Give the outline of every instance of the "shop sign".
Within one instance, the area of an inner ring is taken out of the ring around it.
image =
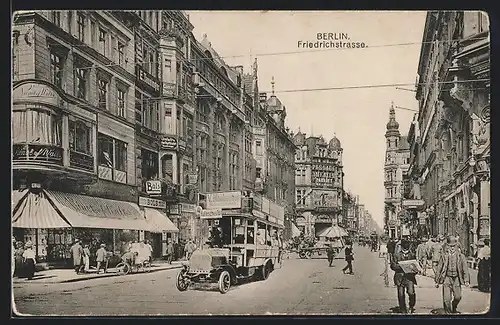
[[[206,209],[240,209],[242,203],[241,201],[242,197],[242,193],[239,191],[232,191],[228,192],[222,192],[206,193]]]
[[[179,151],[185,151],[186,149],[186,141],[182,139],[179,139],[178,143],[178,147]]]
[[[177,149],[177,140],[175,137],[171,137],[167,136],[161,139],[161,149],[171,150],[172,149]]]
[[[222,218],[222,209],[218,208],[214,209],[204,209],[200,211],[200,219],[217,219]]]
[[[262,203],[261,207],[262,206],[261,210],[265,213],[269,214],[270,212],[270,203],[269,199],[268,199],[264,197],[262,197]]]
[[[425,225],[426,223],[426,221],[425,217],[420,217],[419,220],[419,224],[421,225]]]
[[[154,91],[159,92],[160,90],[160,84],[158,80],[156,78],[145,71],[143,69],[140,65],[136,65],[136,78],[141,82],[152,88]]]
[[[193,204],[181,203],[181,213],[196,213],[196,208],[197,206]]]
[[[166,202],[162,200],[155,199],[146,197],[139,197],[139,206],[146,207],[156,208],[161,209],[166,209]]]
[[[412,208],[416,208],[421,206],[425,204],[426,203],[422,200],[403,200],[402,206],[403,205],[405,207]]]
[[[150,181],[146,181],[145,190],[146,188],[146,193],[150,195],[160,195],[162,192],[162,182],[158,180],[148,180]]]
[[[252,210],[252,214],[257,217],[259,218],[266,219],[266,215],[260,211],[256,210]]]
[[[54,106],[61,106],[62,98],[54,89],[47,85],[36,83],[27,83],[19,86],[13,90],[13,98],[15,102],[20,101],[26,101],[46,104]]]
[[[180,214],[180,210],[181,210],[179,206],[180,205],[175,204],[173,205],[169,205],[169,214],[172,215],[178,215]]]
[[[44,161],[49,163],[53,163],[62,164],[63,160],[63,149],[59,147],[47,145],[35,145],[17,144],[13,144],[13,153],[12,158],[14,161],[19,160],[25,160]]]
[[[163,96],[172,97],[175,95],[176,85],[175,83],[169,83],[163,82],[162,87],[163,92]]]
[[[188,174],[188,181],[190,185],[192,185],[197,184],[198,180],[198,175],[194,173],[192,174]]]

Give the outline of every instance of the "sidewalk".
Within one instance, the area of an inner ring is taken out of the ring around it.
[[[115,268],[108,268],[107,273],[99,273],[101,274],[93,273],[81,274],[77,275],[73,269],[51,269],[38,272],[35,273],[35,277],[31,280],[15,278],[13,279],[13,283],[52,283],[66,283],[82,281],[100,278],[111,277],[120,275]],[[159,261],[154,261],[149,272],[140,271],[140,273],[146,273],[164,270],[181,268],[184,261],[173,261],[171,265],[161,260]],[[131,274],[136,274],[135,272]],[[95,269],[93,269],[94,273]]]
[[[427,269],[426,276],[417,275],[417,282],[416,291],[417,297],[416,314],[439,314],[443,313],[442,291],[442,287],[437,288],[435,287],[434,276],[432,269]],[[462,285],[462,299],[458,308],[462,314],[481,314],[487,312],[490,306],[490,294],[481,292],[477,288],[477,270],[469,269],[470,275],[470,287],[468,288]],[[395,288],[393,280],[394,272],[389,269],[389,287]],[[381,257],[380,261],[381,267],[383,270],[384,261]],[[397,302],[396,292],[394,291],[395,306]]]

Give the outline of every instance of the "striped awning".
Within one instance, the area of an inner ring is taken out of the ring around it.
[[[348,233],[342,227],[338,226],[332,226],[324,230],[317,235],[317,237],[337,238],[348,236]]]
[[[152,227],[151,232],[155,232],[159,233],[164,232],[179,232],[179,230],[169,218],[166,214],[156,209],[145,208],[145,216],[147,221]]]
[[[29,193],[24,196],[18,207],[12,215],[12,226],[15,228],[48,229],[57,228],[69,228],[72,226],[66,221],[65,221],[48,200],[45,193],[43,192],[37,194],[33,193]]]
[[[137,204],[132,203],[82,195],[52,191],[46,191],[48,197],[54,205],[69,222],[73,227],[78,228],[115,229],[152,231],[152,226],[146,221]]]
[[[27,195],[28,191],[27,189],[22,189],[24,190],[14,190],[12,191],[11,200],[12,205],[11,206],[11,210],[13,213],[16,207],[25,196]]]

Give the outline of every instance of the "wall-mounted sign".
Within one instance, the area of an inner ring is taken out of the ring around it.
[[[176,84],[163,82],[162,85],[162,94],[165,96],[169,97],[173,97],[176,93]]]
[[[196,208],[197,206],[195,204],[181,203],[181,213],[196,213]]]
[[[54,163],[62,165],[63,161],[63,148],[47,145],[36,145],[14,144],[13,147],[12,159],[15,161],[21,160],[23,161],[28,160],[33,161],[37,161],[49,163]]]
[[[178,144],[178,149],[181,151],[185,151],[186,149],[186,141],[182,139],[179,139]]]
[[[54,89],[47,85],[36,83],[26,83],[16,87],[13,91],[13,102],[26,101],[46,104],[58,107],[63,102],[62,98]]]
[[[222,218],[222,209],[217,208],[215,209],[204,209],[200,211],[200,219],[217,219]]]
[[[162,200],[155,199],[146,197],[139,197],[139,206],[146,207],[156,208],[161,209],[166,209],[166,202]]]
[[[208,193],[204,196],[206,196],[206,209],[240,209],[241,205],[242,193],[239,191],[231,191],[229,192],[222,192]]]
[[[161,139],[161,149],[169,150],[176,149],[177,149],[177,139],[174,137],[168,136],[166,136]]]
[[[256,210],[252,210],[252,214],[257,217],[259,218],[266,219],[266,215],[260,211]]]
[[[195,173],[191,173],[193,174],[188,174],[188,181],[190,185],[193,185],[197,183],[198,181],[198,175]]]
[[[162,182],[158,180],[148,180],[150,181],[146,181],[145,188],[146,193],[150,195],[160,195],[162,192]]]
[[[424,205],[426,203],[422,200],[403,200],[403,202],[402,204],[404,207],[413,208],[419,207]]]
[[[139,81],[152,88],[154,91],[159,92],[160,90],[160,83],[158,79],[151,75],[143,69],[140,65],[136,65],[136,77]]]
[[[313,203],[315,207],[327,207],[329,208],[338,206],[339,197],[337,191],[333,190],[314,190],[312,195],[313,199]]]
[[[179,215],[181,211],[181,209],[179,205],[177,204],[171,204],[173,205],[169,205],[169,214],[172,215]]]

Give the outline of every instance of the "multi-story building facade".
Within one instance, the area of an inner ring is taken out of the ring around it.
[[[69,258],[69,248],[75,237],[88,242],[94,250],[96,242],[105,242],[110,250],[120,250],[126,241],[140,239],[146,231],[154,231],[137,206],[135,116],[134,103],[135,85],[134,46],[134,33],[112,13],[104,11],[66,11],[19,12],[15,14],[13,26],[13,174],[14,187],[13,200],[13,226],[15,236],[20,240],[34,242],[38,259],[56,263]]]
[[[296,175],[296,191],[295,198],[297,205],[297,226],[304,231],[305,235],[315,235],[333,224],[337,224],[342,219],[343,185],[342,147],[340,142],[335,136],[327,143],[323,137],[307,136],[299,131],[294,137],[294,142],[297,147],[297,151],[295,155]]]
[[[256,153],[260,152],[259,143],[262,139],[262,126],[265,126],[265,138],[262,144],[265,152],[264,164],[257,170],[258,176],[264,179],[261,193],[267,198],[275,202],[284,208],[285,214],[285,226],[284,239],[292,238],[292,223],[294,219],[295,211],[295,204],[294,200],[295,190],[295,163],[294,158],[296,147],[293,141],[292,135],[288,127],[286,127],[286,108],[274,93],[274,78],[271,85],[273,89],[271,95],[268,99],[266,93],[259,93],[259,102],[261,102],[261,106],[257,111],[258,117],[256,121],[258,123],[255,129],[255,155],[257,159],[262,158]]]
[[[489,26],[487,14],[480,12],[431,12],[427,14],[418,70],[419,82],[417,89],[417,99],[419,103],[419,109],[417,125],[422,132],[414,137],[414,145],[416,149],[414,153],[415,169],[419,179],[420,190],[430,222],[432,234],[445,234],[458,235],[467,255],[472,253],[471,246],[480,238],[488,238],[490,234],[490,187],[489,172],[490,168],[489,155],[490,150],[489,137]]]
[[[403,179],[403,175],[408,171],[410,155],[408,142],[406,136],[402,136],[399,131],[399,124],[396,120],[394,106],[392,103],[389,113],[389,120],[386,126],[386,131],[385,135],[386,141],[386,149],[384,171],[385,203],[385,211],[384,222],[385,230],[388,235],[395,238],[399,236],[403,229],[405,218],[407,214],[405,209],[402,208],[403,204],[403,192],[404,188]]]

